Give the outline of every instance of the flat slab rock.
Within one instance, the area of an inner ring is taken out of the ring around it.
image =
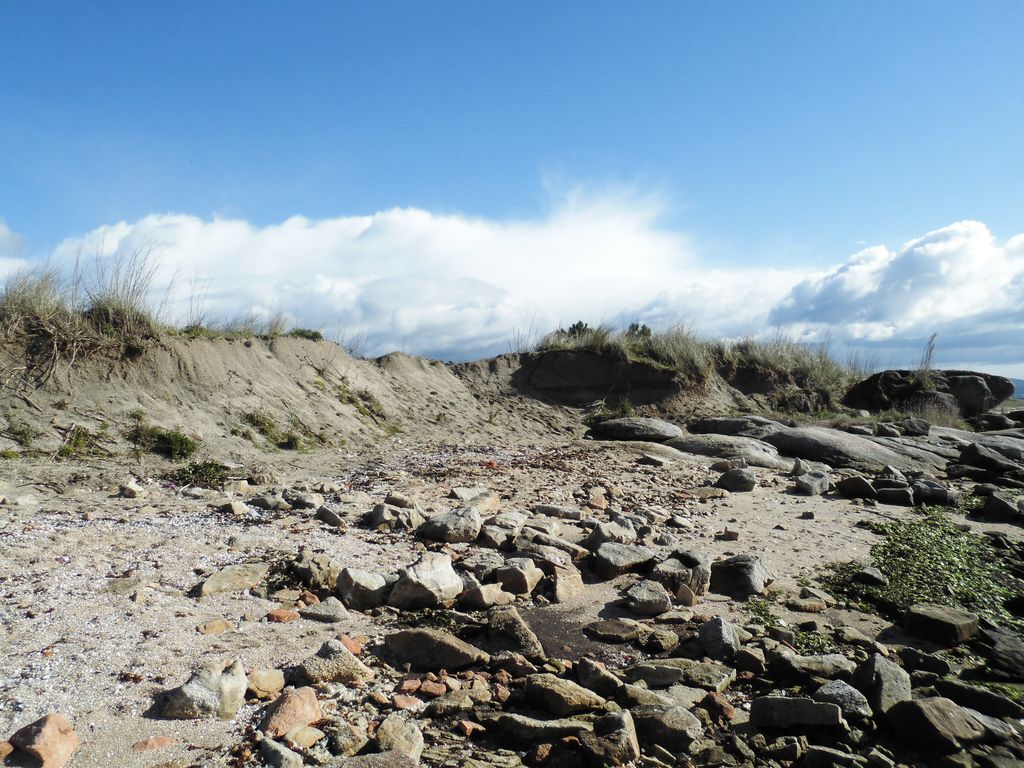
[[[425,671],[436,671],[440,669],[457,670],[479,663],[486,664],[490,658],[487,653],[447,632],[430,629],[410,629],[387,635],[384,640],[385,649],[398,663],[408,663],[415,669]]]
[[[684,433],[680,427],[669,422],[659,419],[640,417],[624,417],[604,421],[594,425],[591,429],[592,433],[597,437],[614,440],[631,440],[655,442],[664,442],[673,438],[679,437]]]
[[[946,606],[927,604],[916,604],[909,608],[904,619],[904,627],[909,634],[929,640],[942,645],[955,645],[967,641],[977,634],[979,627],[979,619],[977,615]]]

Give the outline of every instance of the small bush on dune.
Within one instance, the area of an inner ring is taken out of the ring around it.
[[[143,416],[139,414],[133,414],[136,422],[126,431],[126,436],[139,450],[156,454],[172,460],[186,459],[192,456],[199,448],[199,441],[177,429],[169,430],[161,427],[148,424]]]

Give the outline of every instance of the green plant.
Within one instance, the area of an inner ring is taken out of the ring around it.
[[[126,436],[139,450],[160,455],[172,460],[188,458],[194,454],[199,448],[199,441],[177,429],[170,430],[157,426],[148,425],[143,417],[136,417],[135,422],[126,432]]]
[[[781,622],[778,617],[774,614],[773,608],[776,601],[773,595],[769,597],[752,597],[748,599],[744,606],[748,614],[749,623],[760,625],[766,627],[779,626]]]
[[[915,372],[918,380],[922,388],[929,389],[933,388],[932,369],[932,363],[936,345],[937,333],[932,333],[924,348],[922,355]]]
[[[28,424],[23,422],[9,421],[6,429],[0,434],[12,440],[22,447],[26,448],[30,447],[33,441],[42,434],[40,432]]]
[[[267,412],[262,409],[243,413],[241,417],[242,422],[251,427],[270,442],[277,442],[280,438],[280,430],[274,418]]]
[[[19,459],[21,454],[17,451],[12,449],[5,449],[0,452],[0,458],[8,460]]]
[[[322,331],[303,328],[295,328],[287,332],[286,336],[318,342],[325,340]]]
[[[794,647],[801,655],[820,655],[835,652],[837,648],[836,644],[827,636],[821,633],[812,631],[796,631],[794,638]]]
[[[164,479],[179,485],[188,485],[214,489],[220,487],[229,477],[228,468],[219,462],[211,461],[193,462],[164,474]]]
[[[886,586],[861,584],[854,578],[861,565],[854,563],[839,563],[829,566],[823,578],[826,588],[851,600],[872,605],[884,615],[897,620],[910,605],[922,602],[946,604],[976,613],[994,622],[1020,630],[1024,628],[1024,622],[1006,608],[1006,602],[1023,590],[1024,585],[1012,575],[1002,552],[991,545],[988,538],[961,529],[959,522],[944,509],[930,508],[915,520],[877,524],[873,529],[883,535],[883,540],[871,548],[871,561],[890,581]]]
[[[624,398],[611,404],[606,400],[601,400],[596,411],[587,416],[584,420],[584,424],[591,427],[603,422],[613,419],[634,416],[636,412],[634,407],[628,399]]]
[[[77,458],[85,456],[106,455],[106,451],[101,448],[98,437],[85,428],[79,425],[74,425],[65,432],[63,441],[55,456],[62,458]]]

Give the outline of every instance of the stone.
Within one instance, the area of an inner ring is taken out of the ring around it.
[[[923,652],[909,646],[905,646],[899,649],[899,655],[906,669],[928,672],[942,676],[950,674],[952,668],[948,661],[936,655]]]
[[[663,585],[657,581],[646,579],[636,583],[625,592],[626,606],[635,614],[646,616],[654,616],[667,612],[672,606],[671,597]]]
[[[970,443],[961,450],[959,460],[960,464],[976,467],[998,474],[1012,474],[1021,470],[1021,466],[993,448],[977,443]]]
[[[464,507],[459,509],[444,513],[431,518],[418,527],[416,532],[417,536],[430,540],[453,543],[458,542],[474,542],[481,532],[483,520],[478,510],[474,507]]]
[[[504,590],[516,595],[525,594],[531,594],[542,579],[544,575],[542,570],[538,568],[532,560],[527,558],[509,558],[504,566],[495,570],[495,578]]]
[[[972,513],[973,517],[992,522],[1010,523],[1024,521],[1024,515],[1016,501],[1000,493],[993,493],[986,498],[980,509]]]
[[[736,679],[736,673],[734,669],[715,662],[700,662],[683,658],[667,658],[663,659],[653,659],[630,666],[621,671],[624,680],[631,683],[642,681],[652,688],[668,687],[678,683],[707,690],[722,692]]]
[[[536,504],[530,510],[535,514],[566,520],[582,520],[584,517],[584,512],[579,507],[547,504]]]
[[[860,475],[855,475],[843,478],[836,483],[837,490],[845,497],[851,499],[875,499],[877,495],[876,491],[870,480]]]
[[[715,487],[721,488],[731,492],[752,492],[757,485],[757,478],[753,470],[746,468],[738,468],[729,470],[722,474],[715,483]]]
[[[852,684],[866,696],[874,713],[878,715],[884,714],[898,702],[911,700],[911,683],[909,674],[903,669],[879,654],[875,654],[858,667],[853,676]]]
[[[420,762],[401,752],[395,751],[352,756],[330,763],[330,768],[419,768]]]
[[[425,522],[421,513],[416,508],[402,508],[387,504],[378,504],[363,517],[364,524],[371,529],[380,530],[415,530]]]
[[[227,565],[203,581],[198,590],[198,594],[200,598],[223,592],[243,591],[254,588],[263,582],[269,572],[269,564],[265,563]]]
[[[844,681],[840,680],[831,680],[820,687],[812,696],[815,701],[834,704],[839,706],[845,718],[851,720],[862,720],[872,717],[872,711],[868,701],[862,693]]]
[[[749,672],[756,675],[764,673],[766,669],[766,658],[763,650],[759,648],[741,647],[736,653],[732,659],[732,663],[738,671]]]
[[[730,461],[741,460],[747,465],[777,470],[788,469],[791,463],[782,458],[775,447],[757,439],[736,435],[712,434],[688,434],[667,441],[665,445],[686,453],[716,457],[727,457]],[[734,465],[730,468],[741,468]]]
[[[584,585],[581,572],[575,567],[570,565],[562,566],[556,565],[551,568],[552,596],[552,601],[556,603],[566,603],[573,602],[584,593]]]
[[[382,752],[395,751],[406,755],[415,761],[419,760],[424,748],[424,737],[416,723],[406,715],[395,712],[387,716],[381,723],[377,731],[377,743]]]
[[[509,605],[515,601],[515,595],[503,590],[501,585],[496,583],[480,584],[465,589],[459,599],[461,604],[473,609],[486,609],[496,606]]]
[[[288,623],[296,621],[300,618],[300,614],[296,610],[280,607],[268,611],[266,618],[269,623]]]
[[[400,570],[398,578],[387,598],[387,605],[406,610],[437,606],[456,599],[463,590],[463,581],[453,569],[450,555],[428,552],[423,555],[418,562],[411,566]]]
[[[940,645],[953,646],[969,640],[977,634],[979,627],[979,616],[950,607],[923,603],[912,605],[904,616],[904,628],[909,634],[929,640]]]
[[[968,684],[959,680],[941,679],[934,683],[935,690],[942,696],[952,700],[959,705],[992,717],[1020,719],[1024,717],[1024,706],[1006,696],[1000,694],[988,689]]]
[[[750,714],[751,723],[758,728],[770,728],[787,729],[796,727],[819,726],[837,726],[843,723],[842,713],[838,704],[819,702],[807,697],[790,697],[779,695],[769,695],[754,698],[751,703]]]
[[[354,724],[341,719],[334,721],[334,727],[329,734],[329,749],[332,754],[348,757],[356,754],[368,744],[369,740],[365,720]]]
[[[870,566],[861,569],[853,574],[853,579],[859,583],[876,586],[887,586],[890,580],[876,567]]]
[[[350,614],[342,601],[333,595],[320,602],[300,609],[299,613],[302,618],[327,623],[339,623],[349,618]]]
[[[528,518],[524,513],[511,511],[497,514],[483,523],[476,543],[497,549],[509,549],[522,530]]]
[[[269,699],[284,689],[285,679],[283,671],[279,669],[268,668],[252,670],[247,677],[247,692],[252,696],[258,699]]]
[[[337,583],[338,596],[349,609],[364,611],[383,605],[390,587],[385,578],[381,575],[364,570],[346,567],[340,572]]]
[[[799,598],[791,598],[786,601],[786,607],[796,612],[809,613],[820,613],[825,612],[828,608],[827,603],[821,599],[808,597],[803,597]]]
[[[10,738],[10,743],[18,749],[31,755],[38,763],[37,768],[63,768],[70,760],[79,745],[79,738],[71,723],[60,713],[51,713],[17,730]]]
[[[501,734],[512,744],[544,742],[550,742],[569,736],[578,736],[585,731],[593,730],[593,723],[573,718],[564,718],[549,720],[541,720],[514,713],[500,712],[480,716],[481,723],[491,731]]]
[[[641,638],[642,626],[637,621],[618,619],[607,619],[594,622],[584,627],[584,631],[592,637],[603,642],[614,643],[627,643]]]
[[[648,705],[641,705],[631,710],[640,742],[646,749],[651,745],[656,745],[674,754],[685,752],[693,742],[702,737],[704,728],[700,720],[688,710],[681,706],[664,707]]]
[[[289,675],[302,684],[315,685],[328,682],[339,683],[350,686],[358,686],[376,678],[376,673],[356,657],[340,640],[332,639],[324,643],[316,653],[289,670]]]
[[[628,545],[612,542],[607,542],[600,545],[593,556],[592,567],[595,573],[602,578],[610,579],[630,571],[639,570],[651,564],[656,554],[646,547],[637,545]]]
[[[886,721],[903,739],[927,750],[945,753],[952,752],[981,739],[985,734],[985,730],[978,721],[956,703],[947,698],[938,697],[929,699],[907,700],[894,704],[887,712]]]
[[[574,670],[581,685],[606,698],[614,697],[623,686],[622,681],[602,663],[584,656],[576,665]]]
[[[384,637],[385,650],[400,664],[407,663],[414,669],[425,671],[436,671],[442,669],[455,670],[478,664],[486,664],[489,660],[488,654],[447,632],[431,629],[409,629],[390,634]]]
[[[915,500],[913,488],[907,487],[903,488],[878,488],[876,492],[877,503],[898,506],[905,506],[909,507],[914,506]]]
[[[610,767],[631,764],[640,757],[640,748],[633,718],[628,709],[604,715],[595,721],[591,732],[583,732],[580,736],[581,748],[593,764]]]
[[[740,642],[733,625],[721,617],[716,617],[698,626],[698,637],[706,655],[714,660],[725,662],[731,661],[740,646]]]
[[[265,709],[259,729],[272,738],[282,737],[291,730],[313,724],[322,718],[322,711],[313,688],[309,687],[287,689]]]
[[[616,522],[600,522],[593,528],[583,543],[591,551],[596,551],[603,543],[610,542],[629,545],[635,543],[637,536],[634,528],[628,521]]]
[[[302,756],[283,745],[271,739],[266,738],[261,740],[260,745],[261,754],[269,767],[273,768],[302,768],[304,762]]]
[[[342,567],[326,553],[314,553],[306,548],[301,548],[297,558],[291,565],[292,570],[305,586],[311,590],[318,591],[322,590],[329,591],[334,590]]]
[[[216,636],[235,629],[234,623],[224,618],[218,618],[206,622],[196,627],[196,631],[201,634]]]
[[[827,473],[819,471],[813,470],[794,478],[795,488],[797,492],[805,495],[816,496],[824,495],[829,490],[829,478]]]
[[[174,719],[190,719],[209,718],[232,719],[243,704],[248,683],[241,663],[236,661],[226,665],[214,662],[200,668],[181,686],[164,693],[162,703],[159,709],[163,717]]]
[[[853,661],[841,654],[810,655],[806,656],[791,654],[776,656],[771,665],[772,670],[777,674],[787,678],[804,682],[809,682],[820,679],[850,678],[856,670],[857,666]]]
[[[505,606],[492,609],[488,616],[488,639],[492,648],[496,650],[512,651],[520,653],[529,658],[541,659],[545,656],[544,649],[538,637],[522,618],[515,606]]]
[[[599,708],[604,705],[605,700],[594,692],[573,682],[548,673],[529,675],[526,680],[525,697],[534,705],[557,716],[575,714]]]
[[[623,417],[600,422],[592,426],[591,431],[595,437],[612,440],[634,440],[659,443],[682,436],[683,432],[680,427],[660,419],[640,417]]]
[[[740,554],[712,563],[711,568],[710,590],[739,599],[760,594],[774,579],[774,575],[755,554]]]

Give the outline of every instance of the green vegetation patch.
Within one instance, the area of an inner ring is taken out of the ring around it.
[[[164,479],[177,485],[182,486],[188,485],[214,489],[221,487],[229,478],[228,468],[219,462],[211,461],[193,462],[164,474]]]
[[[871,549],[871,563],[890,580],[887,586],[861,584],[854,580],[854,575],[862,566],[854,562],[830,565],[822,580],[827,589],[850,600],[872,606],[888,618],[899,619],[909,606],[923,602],[946,605],[973,612],[997,624],[1019,631],[1024,630],[1024,620],[1012,614],[1006,607],[1008,601],[1021,593],[1024,583],[1012,576],[1008,568],[1008,552],[993,547],[987,538],[962,530],[959,523],[943,509],[931,508],[916,520],[874,524],[871,528],[884,538]]]
[[[585,425],[592,427],[603,422],[618,418],[636,416],[636,411],[632,403],[626,398],[623,399],[617,402],[610,403],[606,400],[601,401],[596,411],[588,415],[584,420]]]
[[[81,425],[75,425],[66,431],[63,443],[58,450],[56,455],[61,458],[70,459],[92,456],[102,456],[109,455],[109,452],[103,449],[100,444],[100,437]],[[105,427],[101,425],[100,431],[105,431]]]
[[[139,450],[159,455],[172,460],[188,459],[198,450],[200,444],[198,440],[177,429],[169,430],[162,427],[147,424],[144,418],[139,412],[134,412],[135,422],[126,432],[126,436]]]

